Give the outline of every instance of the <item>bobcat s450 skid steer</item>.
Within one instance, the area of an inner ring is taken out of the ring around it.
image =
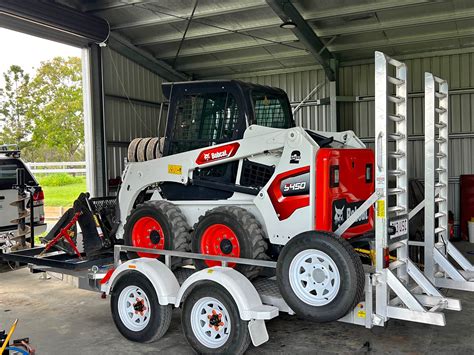
[[[163,84],[163,90],[170,103],[165,138],[137,138],[130,144],[127,164],[118,198],[120,224],[115,237],[128,245],[142,248],[192,251],[196,253],[254,259],[278,260],[277,275],[280,291],[288,304],[297,314],[316,321],[329,321],[339,319],[352,310],[361,298],[364,288],[364,273],[361,261],[350,242],[365,237],[373,230],[373,209],[368,209],[341,237],[333,233],[374,191],[373,153],[351,132],[322,132],[308,130],[295,126],[289,101],[284,90],[230,80],[171,83]],[[257,277],[261,270],[258,266],[229,264],[250,279]],[[195,260],[195,266],[199,269],[221,264],[217,261]],[[157,258],[156,254],[140,252],[137,256]]]

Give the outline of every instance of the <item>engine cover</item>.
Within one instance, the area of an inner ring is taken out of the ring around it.
[[[316,158],[316,212],[315,221],[316,229],[334,232],[339,228],[374,191],[374,155],[372,149],[334,148],[323,148],[318,151]],[[342,236],[348,238],[366,233],[373,229],[374,221],[374,215],[373,208],[369,208]]]

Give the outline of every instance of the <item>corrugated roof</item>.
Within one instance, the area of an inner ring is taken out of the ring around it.
[[[198,78],[229,75],[276,69],[282,69],[317,64],[291,30],[279,28],[282,21],[263,0],[199,0],[195,12],[184,39],[183,35],[196,0],[112,0],[106,1],[62,0],[61,3],[79,4],[80,10],[105,18],[110,24],[112,30],[129,39],[133,44],[172,66],[176,69]],[[323,42],[328,43],[327,48],[340,62],[373,58],[373,50],[382,50],[393,56],[452,49],[474,48],[474,1],[452,0],[296,0],[292,2]],[[182,45],[177,59],[176,54],[182,40]]]

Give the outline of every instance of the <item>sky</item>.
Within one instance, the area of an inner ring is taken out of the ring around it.
[[[81,49],[63,44],[28,35],[2,28],[0,28],[1,53],[0,54],[0,88],[3,88],[4,84],[3,74],[11,65],[15,64],[21,66],[27,73],[34,74],[36,68],[38,68],[41,62],[59,56],[67,57],[70,56],[81,56]]]

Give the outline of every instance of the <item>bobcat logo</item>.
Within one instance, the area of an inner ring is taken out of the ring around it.
[[[347,219],[351,217],[364,202],[363,200],[358,201],[354,202],[347,202],[344,197],[343,199],[335,200],[333,201],[332,216],[332,228],[335,232]],[[367,210],[362,213],[352,225],[352,227],[369,223],[369,211]]]
[[[334,218],[334,224],[338,226],[339,227],[344,221],[344,206],[341,208],[337,208],[335,205],[334,207],[335,211]]]

